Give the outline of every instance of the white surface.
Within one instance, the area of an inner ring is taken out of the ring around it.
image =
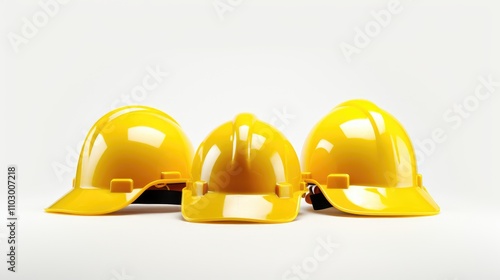
[[[499,156],[500,86],[465,118],[444,119],[443,115],[456,104],[472,98],[481,76],[500,81],[500,6],[494,1],[435,2],[431,1],[400,1],[402,9],[348,64],[339,46],[343,41],[352,45],[356,27],[362,29],[374,19],[370,12],[387,9],[388,1],[275,1],[243,1],[219,19],[212,0],[204,1],[153,1],[129,2],[69,1],[16,53],[8,39],[11,32],[21,34],[24,17],[30,18],[42,9],[36,1],[3,3],[0,12],[3,21],[1,71],[1,167],[13,163],[19,166],[19,273],[7,273],[5,264],[0,266],[0,279],[281,279],[294,265],[313,264],[314,253],[327,238],[339,245],[307,275],[309,279],[500,279],[500,191],[492,176],[500,171]],[[248,111],[282,129],[299,153],[306,135],[315,123],[338,103],[353,98],[368,98],[389,111],[402,122],[422,156],[418,166],[428,190],[442,208],[442,213],[432,217],[402,218],[372,218],[343,215],[332,210],[314,212],[304,203],[298,219],[292,223],[275,225],[245,224],[194,224],[183,221],[178,207],[135,207],[110,216],[88,217],[47,214],[42,210],[70,190],[78,144],[95,121],[132,92],[157,66],[171,74],[167,77],[158,76],[159,84],[136,102],[162,109],[179,121],[196,147],[209,131],[239,112]],[[445,139],[426,154],[422,146],[437,128],[442,130]],[[0,254],[5,255],[6,227],[0,228]],[[57,177],[52,166],[56,162],[72,170]],[[3,225],[6,206],[5,191],[0,191],[0,210]],[[284,110],[293,117],[283,120],[277,115]]]

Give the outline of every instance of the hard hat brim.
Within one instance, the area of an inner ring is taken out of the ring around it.
[[[325,185],[319,185],[319,187],[326,198],[334,207],[344,212],[353,214],[362,215],[387,216],[410,216],[433,215],[440,213],[440,208],[424,187],[414,186],[416,187],[392,187],[388,188],[382,187],[360,186],[350,186],[345,189],[337,189],[329,188]]]
[[[291,198],[279,198],[275,193],[265,194],[234,194],[209,192],[201,196],[194,196],[191,190],[184,188],[182,196],[182,204],[181,208],[184,219],[190,222],[224,222],[228,221],[237,222],[283,223],[293,221],[297,216],[299,212],[300,201],[303,193],[302,191],[295,192]]]
[[[76,187],[69,192],[49,207],[45,209],[46,212],[53,213],[59,213],[81,215],[97,215],[108,214],[123,209],[132,203],[146,191],[151,187],[161,183],[185,183],[185,181],[173,180],[158,180],[152,182],[141,188],[133,189],[132,192],[126,193],[121,193],[111,192],[107,189],[88,189]]]

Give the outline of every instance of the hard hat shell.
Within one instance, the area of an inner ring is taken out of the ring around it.
[[[236,116],[234,120],[223,124],[211,132],[198,148],[193,159],[192,178],[187,187],[183,189],[182,202],[182,216],[190,222],[229,221],[264,222],[270,223],[287,222],[295,219],[299,210],[300,200],[304,192],[304,185],[301,181],[300,163],[294,149],[288,140],[275,128],[270,125],[259,120],[252,114],[244,113]]]
[[[121,209],[134,202],[146,191],[155,191],[149,197],[155,197],[155,193],[159,195],[165,192],[175,192],[170,184],[185,183],[189,177],[193,153],[192,145],[176,121],[164,112],[156,109],[144,106],[127,106],[113,110],[102,117],[93,125],[84,142],[80,155],[72,190],[45,210],[49,212],[55,212],[86,215],[94,215],[110,213]],[[179,197],[181,189],[176,189]]]
[[[330,204],[340,210],[348,213],[366,215],[431,215],[439,213],[440,209],[422,184],[422,176],[417,173],[416,157],[410,140],[402,125],[392,116],[369,101],[363,100],[351,100],[338,105],[313,128],[304,144],[302,154],[303,179],[306,183],[316,185]]]

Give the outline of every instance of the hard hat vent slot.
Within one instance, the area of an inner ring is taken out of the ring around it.
[[[110,192],[115,193],[128,193],[132,192],[133,188],[133,180],[131,179],[123,179],[119,178],[121,179],[112,179],[110,183]]]
[[[336,188],[347,189],[349,186],[349,175],[347,174],[329,174],[327,178],[327,188]]]
[[[276,194],[281,198],[290,198],[293,196],[293,192],[292,185],[288,183],[278,183],[276,186]]]
[[[208,191],[208,183],[205,181],[194,181],[191,186],[191,190],[193,191],[193,195],[197,196],[201,196],[207,193]]]

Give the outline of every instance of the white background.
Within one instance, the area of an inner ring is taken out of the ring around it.
[[[385,28],[375,23],[373,14],[387,9],[389,1],[188,1],[159,1],[70,1],[52,8],[53,15],[43,22],[44,10],[37,1],[4,1],[0,7],[2,23],[1,60],[1,167],[16,163],[19,169],[18,232],[18,273],[8,272],[4,260],[0,266],[0,279],[138,279],[318,279],[500,279],[500,194],[498,182],[492,175],[500,173],[499,126],[500,85],[488,97],[478,100],[473,94],[480,84],[478,76],[500,81],[500,7],[497,1],[401,1]],[[303,141],[314,124],[340,102],[355,98],[367,98],[396,116],[404,125],[421,156],[418,166],[428,190],[441,207],[441,214],[430,217],[400,218],[374,218],[345,215],[333,210],[314,212],[304,203],[296,222],[275,225],[247,224],[194,224],[183,221],[178,206],[128,208],[114,215],[94,217],[47,214],[42,210],[70,190],[79,143],[94,122],[132,92],[148,74],[148,66],[170,72],[155,88],[133,102],[160,108],[178,120],[196,147],[211,130],[241,112],[248,111],[280,128],[300,153]],[[367,25],[375,28],[369,43],[347,59],[340,47],[344,42],[356,47],[357,28],[364,30]],[[321,243],[318,239],[338,244],[323,261],[314,260],[314,252]],[[2,183],[0,211],[3,222],[6,214],[6,185]],[[0,254],[5,257],[7,228],[0,226]],[[470,110],[463,117],[448,111],[465,102]],[[446,134],[440,143],[428,144],[436,128]],[[32,23],[38,19],[39,28],[23,35],[26,23],[23,18]],[[303,265],[307,275],[286,274],[294,267]],[[56,173],[53,166],[64,166],[66,172]],[[12,44],[12,38],[25,38],[19,45]],[[229,7],[225,12],[217,12],[214,3],[220,8]],[[285,110],[288,118],[280,118]]]

